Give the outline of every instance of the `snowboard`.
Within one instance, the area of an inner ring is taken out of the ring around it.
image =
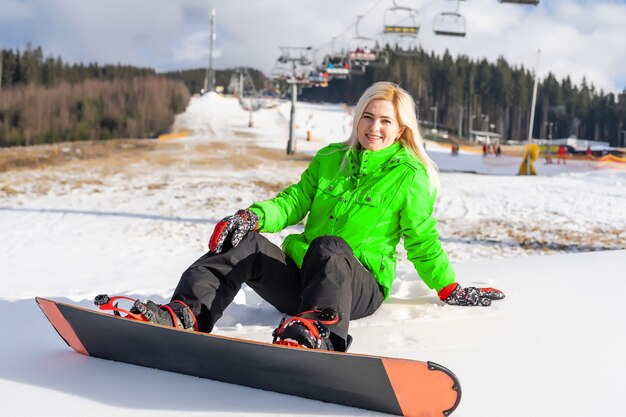
[[[455,410],[461,400],[461,389],[458,379],[451,371],[435,363],[358,354],[297,348],[185,330],[134,320],[103,312],[38,297],[36,301],[47,318],[65,342],[79,354],[132,364],[301,397],[397,415],[412,416],[448,416]]]

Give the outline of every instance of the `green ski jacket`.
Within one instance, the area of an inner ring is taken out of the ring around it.
[[[373,274],[388,298],[396,272],[396,248],[402,236],[409,260],[413,263],[419,275],[429,288],[439,290],[455,281],[455,274],[440,243],[435,220],[432,216],[436,194],[429,191],[429,180],[425,167],[397,141],[388,147],[378,151],[347,149],[343,143],[332,144],[320,150],[303,173],[299,182],[288,187],[272,199],[254,204],[249,208],[259,216],[259,232],[277,232],[304,219],[308,215],[304,232],[300,234],[290,234],[283,242],[282,249],[300,268],[311,241],[319,236],[332,235],[341,237],[349,244],[358,260]]]

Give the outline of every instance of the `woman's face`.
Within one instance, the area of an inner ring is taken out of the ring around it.
[[[404,131],[404,127],[400,128],[396,115],[395,107],[392,102],[385,100],[378,99],[372,101],[367,105],[363,114],[357,125],[357,138],[362,147],[369,150],[375,151],[383,149],[393,144],[395,140],[399,138]]]

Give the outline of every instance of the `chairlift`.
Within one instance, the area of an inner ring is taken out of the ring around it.
[[[311,59],[303,55],[302,57],[301,55],[297,61],[298,64],[302,66],[308,66],[312,64],[312,63]]]
[[[319,71],[313,70],[309,72],[308,77],[310,81],[315,82],[321,83],[322,82],[327,82],[329,77],[328,73],[324,71]]]
[[[358,27],[359,23],[363,16],[358,16],[355,28],[356,35],[350,42],[349,47],[348,58],[351,63],[357,63],[357,65],[363,63],[367,64],[367,62],[378,60],[378,43],[375,39],[363,36],[359,34]]]
[[[433,30],[436,35],[462,37],[466,36],[466,23],[465,19],[462,15],[455,12],[443,12],[436,16],[433,25]]]
[[[278,63],[283,64],[296,64],[302,66],[307,66],[313,64],[310,55],[313,47],[280,47],[281,51],[281,54],[277,60]]]
[[[421,49],[421,45],[418,37],[408,37],[404,36],[399,38],[396,42],[392,51],[395,55],[402,56],[419,56]]]
[[[291,76],[293,71],[290,65],[286,62],[281,61],[282,57],[277,60],[271,72],[271,78],[275,80],[285,80]]]
[[[308,77],[309,80],[314,87],[327,87],[329,81],[330,75],[325,71],[313,70],[309,72]]]
[[[325,71],[328,74],[330,78],[343,79],[347,78],[350,74],[350,63],[346,56],[342,55],[326,55],[319,70]]]
[[[294,50],[299,52],[299,56],[296,60],[297,64],[301,66],[310,66],[312,63],[312,58],[311,56],[314,52],[312,46],[307,46],[309,47],[301,47],[291,48]]]
[[[355,62],[351,62],[350,73],[350,75],[365,75],[368,64],[366,62],[362,61],[353,61]]]
[[[404,6],[400,6],[393,0],[393,7],[384,11],[384,25],[383,34],[394,46],[393,50],[395,54],[411,56],[418,54],[418,50],[420,46],[418,37],[417,37],[420,27],[417,18],[418,14],[418,10]]]
[[[374,61],[377,59],[377,55],[376,50],[369,46],[365,46],[361,47],[356,47],[351,50],[348,55],[350,61],[354,61],[365,62]]]
[[[298,86],[302,87],[306,87],[311,86],[312,82],[311,81],[306,75],[300,75],[293,76],[287,79],[286,83],[290,85],[295,84]]]
[[[367,62],[367,66],[369,66],[377,68],[383,68],[387,66],[389,62],[389,55],[388,51],[382,49],[377,52],[377,58],[376,60]]]
[[[457,0],[457,6],[455,12],[443,12],[436,15],[433,24],[433,30],[436,35],[464,37],[466,34],[466,22],[465,17],[458,12],[460,7],[460,0]]]
[[[418,10],[403,6],[399,6],[396,2],[396,0],[393,0],[393,7],[387,9],[384,13],[384,34],[416,36],[418,34],[420,27],[417,20]]]
[[[538,5],[540,1],[538,0],[499,0],[500,3],[523,4],[526,5]]]
[[[313,82],[328,82],[329,75],[328,74],[323,66],[318,63],[317,55],[318,49],[314,49],[312,55],[312,59],[311,68],[308,73],[309,79]]]

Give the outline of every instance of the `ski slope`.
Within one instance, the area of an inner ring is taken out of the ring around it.
[[[254,113],[254,128],[248,128],[249,115],[232,99],[211,94],[194,98],[186,112],[178,117],[176,126],[193,131],[190,137],[159,143],[153,154],[129,162],[110,160],[71,163],[51,169],[31,169],[3,172],[0,177],[0,312],[4,318],[0,325],[0,416],[62,415],[67,416],[290,416],[373,416],[372,412],[85,357],[68,349],[37,308],[33,297],[40,295],[91,307],[94,295],[106,292],[167,301],[182,271],[206,250],[206,241],[215,223],[224,216],[257,200],[271,197],[281,185],[297,180],[308,156],[329,142],[343,140],[349,131],[349,115],[343,106],[300,104],[296,130],[298,154],[292,159],[277,157],[286,145],[289,103]],[[442,186],[436,209],[442,240],[463,285],[489,285],[502,289],[508,297],[489,308],[466,308],[443,305],[421,282],[402,250],[392,297],[375,315],[352,323],[353,352],[436,361],[452,369],[462,381],[463,399],[454,416],[564,416],[619,415],[617,400],[626,389],[624,380],[626,335],[623,331],[626,258],[626,172],[584,161],[560,166],[538,165],[539,177],[516,177],[519,157],[485,158],[469,151],[453,158],[447,148],[430,143],[427,148],[442,170]],[[281,315],[245,287],[215,329],[220,334],[268,341]],[[267,237],[278,244],[301,225]],[[311,129],[314,141],[303,140]]]

